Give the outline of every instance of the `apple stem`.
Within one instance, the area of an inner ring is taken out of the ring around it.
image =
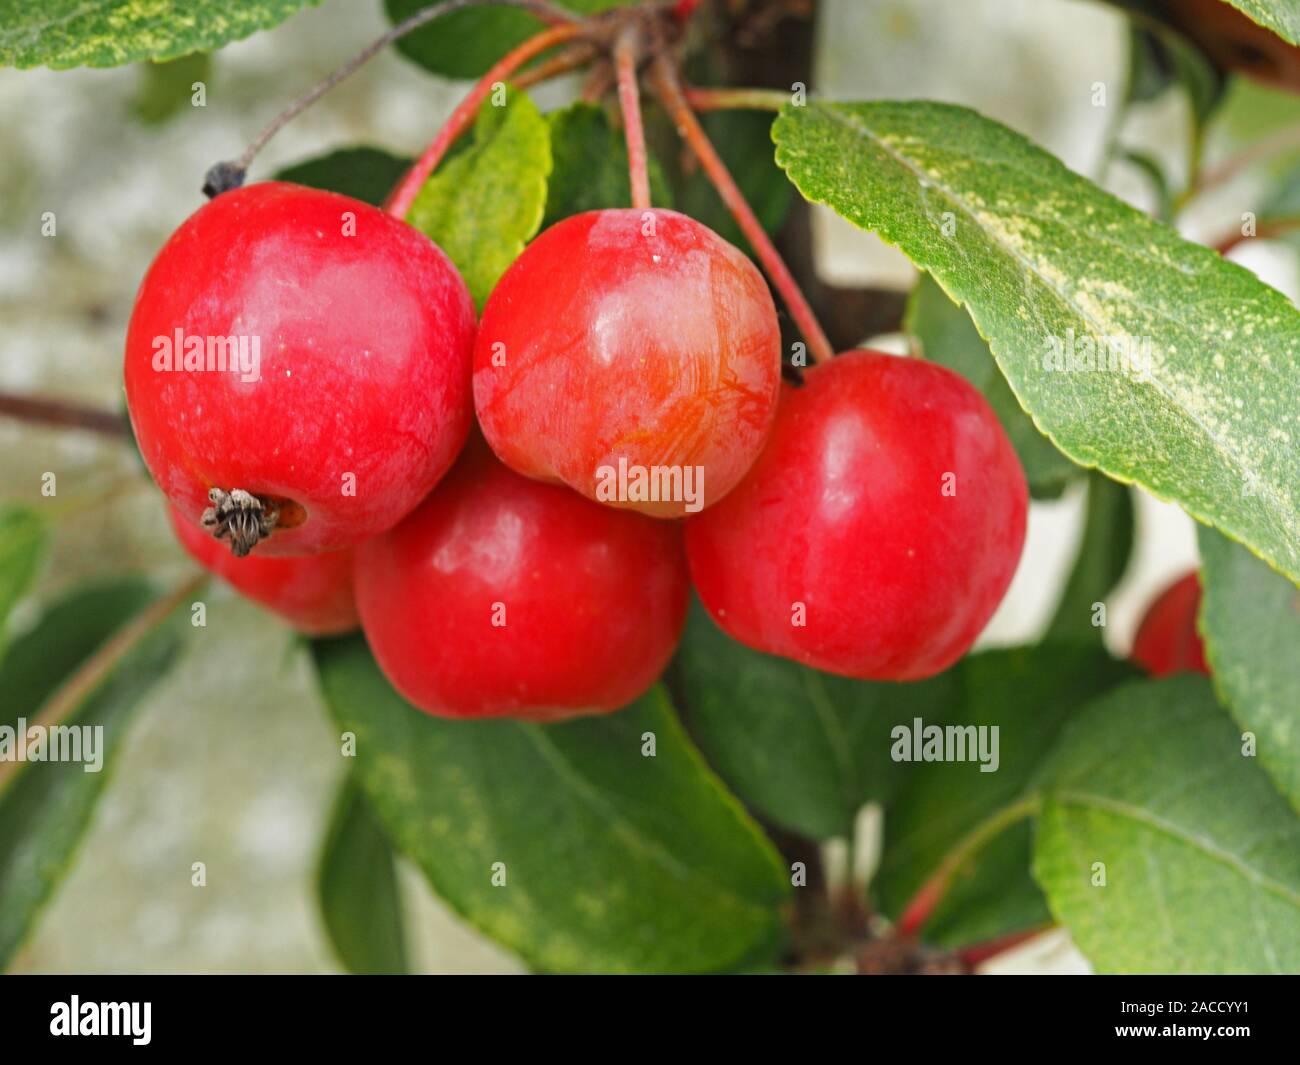
[[[456,139],[472,125],[483,102],[493,90],[494,85],[505,80],[520,66],[547,49],[570,40],[586,32],[585,26],[578,22],[567,22],[556,25],[533,36],[507,54],[486,73],[457,107],[424,153],[407,172],[388,199],[384,208],[392,215],[399,218],[405,217],[418,193]]]
[[[805,339],[813,362],[820,363],[833,358],[834,350],[800,288],[707,136],[684,94],[675,67],[666,52],[659,50],[652,66],[652,80],[656,90],[680,134],[693,152],[752,247]]]
[[[578,69],[596,57],[598,51],[594,45],[586,43],[578,43],[518,74],[512,81],[517,89],[527,89],[556,77]]]
[[[210,198],[242,185],[251,162],[270,139],[309,106],[359,69],[379,52],[399,39],[433,21],[457,10],[487,4],[505,5],[523,8],[550,25],[577,24],[574,14],[547,0],[444,0],[420,10],[373,41],[353,58],[338,68],[284,108],[258,135],[237,160],[217,163],[206,173],[203,192]]]
[[[648,210],[651,205],[647,154],[636,70],[639,50],[637,31],[633,25],[618,36],[614,49],[614,58],[617,75],[618,98],[624,126],[627,150],[632,206],[639,210]]]
[[[697,111],[736,110],[756,110],[778,112],[790,99],[790,94],[780,90],[749,88],[702,88],[689,86],[684,88],[684,94],[691,106]]]

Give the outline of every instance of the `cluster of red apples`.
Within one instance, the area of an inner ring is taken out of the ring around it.
[[[458,270],[429,238],[386,212],[340,195],[271,181],[222,193],[187,220],[162,249],[142,283],[127,337],[125,376],[130,415],[145,462],[168,498],[179,541],[199,562],[309,634],[331,634],[361,626],[387,678],[414,705],[437,716],[542,720],[615,710],[634,700],[664,669],[682,632],[691,583],[714,620],[740,643],[834,673],[873,680],[912,681],[944,670],[968,650],[1004,595],[1022,551],[1027,511],[1026,481],[1012,446],[987,402],[962,377],[929,362],[868,351],[846,352],[783,384],[780,331],[769,287],[748,258],[698,221],[668,210],[610,209],[568,217],[534,239],[496,285],[479,319]],[[259,338],[260,362],[250,374],[197,357],[160,369],[156,338]],[[695,471],[702,499],[601,493],[601,470]]]

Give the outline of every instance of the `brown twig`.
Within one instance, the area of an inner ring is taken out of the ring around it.
[[[6,416],[27,423],[54,427],[80,429],[117,438],[129,437],[129,427],[124,417],[113,412],[84,406],[70,402],[0,393],[0,416]]]
[[[285,107],[257,136],[237,160],[215,164],[205,178],[204,192],[211,197],[242,184],[247,171],[257,154],[281,129],[324,95],[363,66],[372,58],[390,44],[433,21],[460,9],[494,3],[522,8],[551,25],[574,23],[575,15],[549,0],[443,0],[418,11],[377,38],[350,60],[335,70]]]

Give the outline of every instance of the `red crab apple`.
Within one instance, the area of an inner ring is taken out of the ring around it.
[[[475,435],[456,466],[420,507],[395,528],[360,547],[356,554],[355,583],[363,628],[380,667],[397,690],[418,708],[439,716],[463,718],[509,717],[537,721],[616,710],[630,702],[652,684],[671,656],[684,622],[689,587],[679,525],[593,504],[565,488],[530,480],[508,470]]]
[[[142,455],[157,483],[190,523],[204,518],[242,554],[270,533],[259,554],[303,554],[346,547],[390,527],[419,503],[455,459],[473,417],[470,382],[474,319],[467,287],[445,255],[419,231],[359,200],[285,183],[267,182],[220,194],[184,222],[163,247],[142,282],[126,338],[125,379],[130,414]]]
[[[743,644],[837,674],[876,680],[912,681],[943,671],[967,650],[992,615],[1011,581],[1022,549],[1028,504],[1025,476],[1006,434],[984,398],[962,377],[931,362],[857,350],[810,369],[801,388],[786,387],[770,441],[752,471],[726,499],[685,523],[691,575],[707,610],[724,630]]]
[[[1201,594],[1198,573],[1194,571],[1185,575],[1166,588],[1151,604],[1140,623],[1132,649],[1132,659],[1156,677],[1182,672],[1198,672],[1209,675],[1210,671],[1205,657],[1204,646],[1196,627]]]
[[[242,594],[284,618],[299,631],[315,636],[340,634],[356,628],[359,622],[352,586],[352,552],[347,550],[292,557],[234,556],[226,546],[211,536],[209,532],[186,519],[174,506],[169,506],[169,515],[178,540],[191,557],[206,569],[220,577]]]
[[[701,223],[670,210],[609,209],[572,216],[547,229],[506,271],[486,303],[474,354],[474,396],[479,422],[494,451],[509,467],[529,477],[567,484],[588,498],[660,517],[679,517],[717,501],[735,485],[757,457],[771,426],[780,384],[780,337],[773,301],[761,274],[743,254]]]

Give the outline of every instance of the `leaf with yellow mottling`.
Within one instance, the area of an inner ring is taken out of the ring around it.
[[[112,67],[142,60],[170,60],[190,53],[210,51],[283,22],[300,9],[321,3],[316,0],[127,0],[0,0],[0,66],[69,68],[79,66]]]
[[[693,972],[729,969],[770,954],[779,936],[779,907],[788,892],[785,870],[775,849],[700,757],[658,686],[621,712],[542,726],[503,720],[441,720],[413,709],[386,683],[360,637],[314,644],[325,699],[339,727],[356,735],[356,775],[392,844],[420,867],[437,893],[468,921],[540,970],[573,972]],[[655,738],[654,755],[643,754],[649,733]]]
[[[778,161],[805,196],[899,247],[970,314],[1023,407],[1058,447],[1075,461],[1144,487],[1239,541],[1292,579],[1300,582],[1300,310],[1258,278],[1105,192],[1017,133],[964,107],[923,101],[786,105],[773,128]]]

